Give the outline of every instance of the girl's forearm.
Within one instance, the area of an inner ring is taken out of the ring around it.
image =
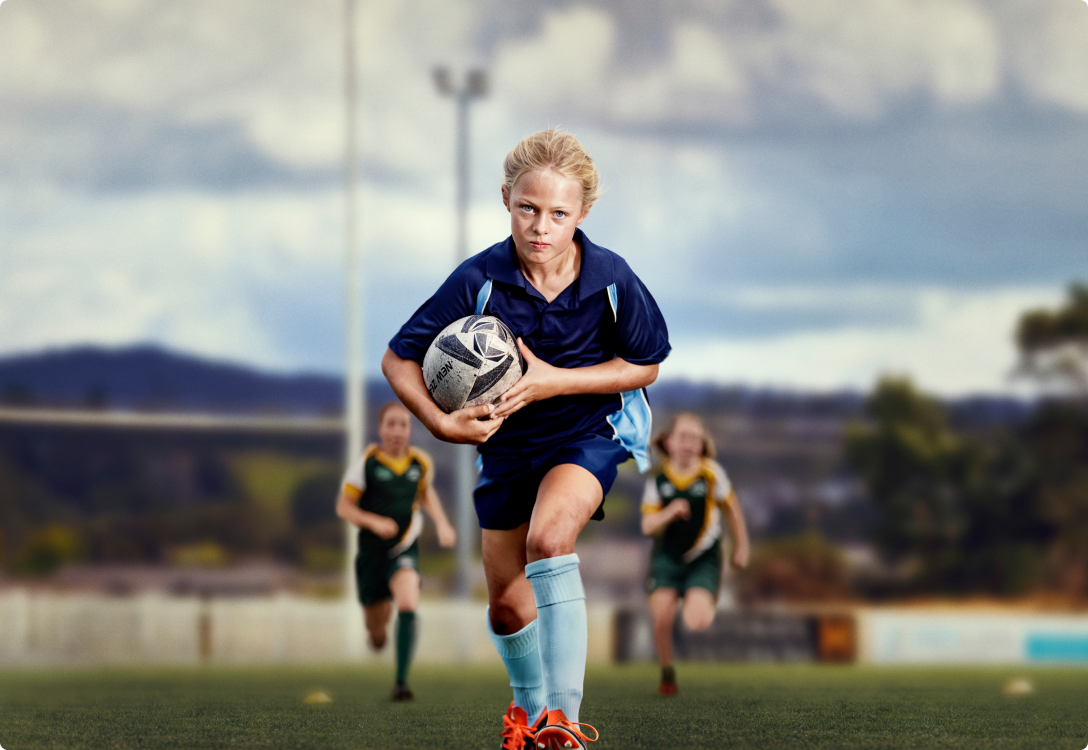
[[[438,526],[449,525],[448,519],[433,487],[428,487],[424,494],[422,505],[425,511],[430,515]]]
[[[652,513],[647,513],[642,516],[641,525],[641,529],[644,536],[655,536],[665,529],[673,520],[670,514],[664,510],[660,510]]]
[[[735,546],[739,548],[747,550],[749,544],[749,540],[745,522],[736,500],[729,503],[725,514],[726,522]]]
[[[374,513],[362,509],[358,506],[357,501],[353,501],[347,494],[342,494],[339,499],[336,508],[336,514],[342,519],[361,529],[372,530],[374,521],[384,517]]]
[[[558,369],[561,378],[560,391],[565,394],[604,394],[619,393],[645,387],[653,383],[658,375],[659,365],[636,365],[617,357],[607,362],[582,368]]]

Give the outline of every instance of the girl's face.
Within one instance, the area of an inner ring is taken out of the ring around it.
[[[504,203],[511,215],[511,232],[520,260],[533,264],[545,264],[563,254],[570,246],[576,229],[585,218],[590,209],[582,204],[582,185],[576,180],[549,169],[524,173],[509,190],[503,185]]]
[[[384,453],[399,454],[405,451],[409,444],[411,432],[411,421],[409,412],[403,407],[392,407],[385,412],[378,426],[378,433]]]
[[[702,425],[696,420],[689,417],[680,417],[675,422],[672,429],[664,439],[663,443],[666,451],[671,460],[682,465],[690,465],[702,455],[704,444],[704,434]]]

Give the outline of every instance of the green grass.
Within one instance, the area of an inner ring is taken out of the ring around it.
[[[656,696],[657,669],[649,665],[590,668],[581,717],[601,730],[602,738],[593,750],[612,748],[867,748],[1083,748],[1088,741],[1088,670],[1053,668],[900,668],[683,664],[678,668],[682,694],[670,700]],[[502,710],[511,698],[500,667],[418,667],[413,671],[414,704],[391,704],[387,698],[391,680],[388,668],[224,668],[39,671],[5,669],[0,675],[0,745],[9,750],[48,748],[316,748],[323,750],[374,748],[496,748]],[[1000,692],[1007,679],[1026,675],[1036,686],[1035,694],[1010,698]],[[306,705],[301,700],[314,690],[323,690],[335,699],[331,704]]]

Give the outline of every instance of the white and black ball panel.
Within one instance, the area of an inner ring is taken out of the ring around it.
[[[424,380],[433,399],[444,411],[449,412],[462,408],[497,402],[500,396],[519,380],[526,367],[513,334],[505,324],[495,317],[486,315],[472,315],[453,322],[438,334],[426,352],[422,366]]]

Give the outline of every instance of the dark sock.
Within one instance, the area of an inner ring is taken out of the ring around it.
[[[672,666],[662,667],[662,673],[661,682],[676,682],[676,677],[675,668]]]
[[[410,663],[414,649],[416,632],[415,621],[415,612],[398,612],[396,643],[396,660],[397,666],[396,679],[397,683],[405,684]]]

